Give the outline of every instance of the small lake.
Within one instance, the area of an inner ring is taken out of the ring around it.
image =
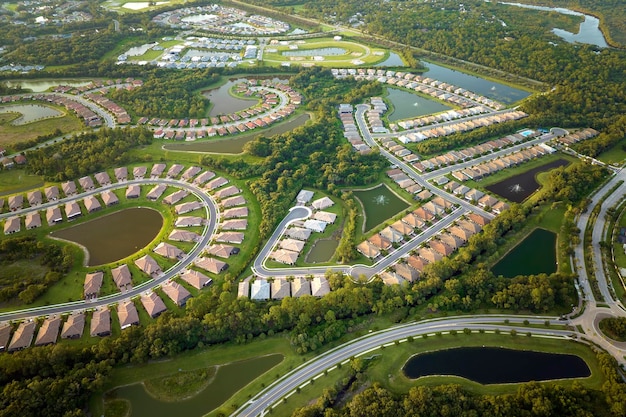
[[[421,75],[454,85],[495,100],[505,104],[511,104],[527,97],[532,93],[526,91],[514,88],[500,83],[464,73],[427,62],[422,61],[422,64],[429,70]]]
[[[155,399],[146,392],[142,384],[136,384],[115,389],[107,395],[107,399],[114,399],[121,398],[131,401],[131,410],[137,410],[130,416],[170,417],[175,416],[200,417],[221,405],[239,390],[283,361],[283,356],[279,354],[274,354],[220,366],[217,371],[215,378],[206,388],[197,395],[189,399],[176,402],[163,402]]]
[[[557,234],[544,229],[538,228],[532,232],[521,242],[510,251],[492,268],[492,272],[497,276],[503,275],[506,278],[512,278],[521,275],[534,275],[543,273],[550,274],[557,271],[556,248]]]
[[[190,142],[192,143],[177,143],[164,145],[163,148],[167,150],[193,152],[221,153],[232,154],[238,154],[243,152],[243,146],[248,142],[260,135],[268,137],[285,133],[303,125],[311,118],[307,112],[291,119],[288,121],[266,129],[255,129],[251,133],[239,135],[233,138],[218,139]]]
[[[487,190],[507,199],[512,202],[521,203],[539,188],[540,186],[536,179],[537,174],[551,170],[560,167],[569,165],[569,161],[562,159],[561,159],[536,167],[525,172],[506,179],[491,185],[485,187]]]
[[[282,55],[287,56],[293,56],[297,57],[308,56],[337,56],[344,55],[348,52],[346,49],[335,47],[327,47],[325,48],[308,49],[298,50],[291,50],[282,52]]]
[[[306,257],[306,263],[317,263],[326,262],[330,261],[338,245],[339,241],[335,239],[321,239],[317,240],[309,252]]]
[[[394,52],[389,52],[389,54],[388,58],[384,61],[380,63],[373,65],[377,67],[381,66],[394,67],[399,67],[406,66],[402,59],[400,55]]]
[[[37,80],[7,80],[6,82],[7,86],[12,87],[21,86],[21,88],[35,92],[44,92],[52,88],[60,85],[78,87],[89,85],[94,80],[66,79],[39,79]]]
[[[10,123],[13,125],[22,125],[41,120],[49,118],[63,116],[62,112],[54,108],[48,106],[33,104],[25,104],[19,105],[0,106],[0,113],[19,113],[22,115]]]
[[[396,88],[387,88],[388,94],[386,98],[391,101],[394,111],[387,116],[390,122],[417,117],[449,110],[452,108],[437,101],[429,99],[407,91]]]
[[[569,9],[557,7],[558,8],[517,3],[501,2],[501,4],[510,5],[530,9],[544,11],[554,11],[563,14],[577,16],[584,16],[584,21],[580,24],[578,33],[572,33],[562,29],[556,28],[552,29],[552,32],[569,43],[580,43],[594,45],[603,48],[609,47],[605,38],[599,27],[599,19],[593,16],[574,11]]]
[[[88,266],[94,266],[116,261],[131,255],[147,246],[158,234],[163,224],[163,218],[158,211],[147,208],[129,208],[71,227],[51,233],[51,236],[74,242],[85,247],[89,254]]]
[[[218,88],[204,91],[203,90],[202,95],[210,100],[211,104],[211,108],[209,112],[210,117],[221,115],[226,115],[230,114],[253,107],[260,100],[257,98],[253,98],[245,99],[231,95],[229,91],[233,86],[239,82],[238,80],[230,80]]]
[[[381,185],[369,190],[354,190],[353,194],[361,203],[364,209],[366,218],[364,226],[364,231],[368,231],[392,217],[403,210],[409,207],[408,203],[400,198],[388,188],[385,184]]]
[[[508,349],[492,347],[463,347],[443,350],[421,354],[411,357],[402,368],[404,375],[412,380],[425,376],[436,375],[459,376],[483,384],[519,383],[533,381],[542,381],[558,379],[581,378],[590,376],[591,372],[584,360],[578,356],[567,354],[559,354]]]

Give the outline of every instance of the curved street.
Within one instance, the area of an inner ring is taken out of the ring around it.
[[[137,179],[108,185],[77,195],[25,209],[17,213],[13,212],[0,215],[0,219],[5,217],[25,214],[32,211],[40,211],[66,202],[79,200],[85,197],[97,194],[107,190],[112,190],[126,187],[133,184],[140,185],[152,185],[161,184],[181,188],[197,196],[204,206],[207,219],[201,238],[187,255],[171,268],[156,278],[148,281],[125,292],[108,295],[92,300],[84,300],[50,306],[44,306],[4,313],[0,313],[0,321],[7,321],[18,320],[31,317],[67,313],[80,310],[91,309],[116,303],[129,298],[136,296],[173,278],[181,272],[199,256],[211,239],[219,224],[219,211],[213,197],[194,184],[172,179],[162,178],[164,179]]]

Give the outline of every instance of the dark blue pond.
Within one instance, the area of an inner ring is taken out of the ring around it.
[[[588,377],[591,373],[589,368],[581,357],[567,354],[559,354],[488,347],[464,347],[431,352],[417,355],[410,358],[401,370],[409,379],[416,379],[424,376],[437,375],[459,376],[483,384],[517,383],[558,379]]]

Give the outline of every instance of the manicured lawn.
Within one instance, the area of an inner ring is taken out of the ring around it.
[[[432,386],[450,383],[455,383],[474,393],[495,395],[515,392],[521,384],[505,384],[483,385],[459,377],[439,376],[424,377],[414,381],[410,380],[403,375],[401,369],[405,362],[414,354],[461,346],[493,346],[517,349],[556,353],[573,354],[581,357],[587,364],[591,370],[591,377],[583,378],[543,382],[548,385],[554,383],[571,388],[575,380],[592,389],[600,389],[604,381],[604,376],[600,368],[595,354],[585,345],[571,341],[531,337],[521,334],[514,336],[503,334],[499,335],[474,333],[468,335],[460,332],[455,335],[431,336],[425,339],[421,337],[416,337],[413,342],[407,342],[377,350],[370,354],[381,354],[372,363],[367,372],[369,380],[378,382],[385,387],[397,393],[405,393],[413,386],[423,384]]]
[[[622,165],[626,159],[626,139],[622,139],[610,149],[602,153],[595,158],[599,160],[608,164]]]

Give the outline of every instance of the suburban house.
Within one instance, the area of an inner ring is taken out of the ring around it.
[[[118,317],[120,324],[121,329],[123,330],[133,325],[139,325],[139,319],[138,312],[134,304],[131,300],[127,300],[119,303],[117,307],[117,311]]]
[[[194,265],[198,267],[214,274],[218,274],[224,271],[228,268],[228,264],[222,261],[218,260],[214,258],[204,257],[199,257],[194,261]]]
[[[84,285],[84,298],[87,299],[96,298],[99,292],[103,282],[104,273],[100,271],[95,272],[86,274]]]
[[[74,219],[82,214],[80,207],[77,202],[73,201],[69,202],[65,205],[65,213],[68,220]]]
[[[45,195],[48,202],[55,201],[59,198],[59,191],[58,187],[54,186],[49,186],[51,187],[46,187],[44,190]]]
[[[141,270],[148,275],[153,278],[159,275],[163,272],[158,264],[151,256],[146,254],[142,257],[138,259],[134,262],[137,267]]]
[[[61,318],[54,316],[45,319],[40,328],[34,343],[35,346],[41,346],[48,345],[56,343],[59,333],[61,322]]]
[[[32,320],[28,320],[20,323],[13,336],[9,345],[7,351],[11,352],[24,349],[30,346],[33,338],[36,326],[36,322]]]
[[[156,318],[162,313],[167,310],[166,306],[160,297],[154,292],[150,292],[149,294],[143,294],[140,299],[142,304],[147,312],[151,318]]]
[[[118,288],[123,292],[132,288],[132,282],[130,270],[126,264],[123,264],[111,270],[112,276],[115,283]]]
[[[275,278],[271,284],[271,298],[274,299],[279,300],[290,296],[290,283],[285,279]]]
[[[67,319],[63,326],[61,333],[61,339],[77,339],[81,337],[83,333],[84,329],[85,321],[85,315],[81,311],[76,313],[72,313]]]
[[[198,234],[194,232],[177,229],[174,229],[168,237],[168,239],[174,241],[192,242],[196,242],[201,238]]]
[[[158,184],[150,190],[146,196],[148,199],[154,201],[161,197],[161,196],[165,191],[168,188],[163,184]]]
[[[16,233],[20,231],[21,229],[21,218],[16,216],[17,217],[11,217],[7,219],[6,220],[4,224],[4,234],[7,235]]]
[[[63,221],[63,219],[61,211],[59,207],[55,207],[49,207],[46,212],[46,218],[49,226],[52,226],[53,224],[57,224]]]
[[[165,242],[162,242],[157,245],[153,251],[158,254],[167,258],[172,259],[181,259],[186,255],[182,250],[175,246]]]
[[[127,199],[130,199],[139,198],[141,191],[141,189],[139,185],[133,184],[129,185],[127,189],[125,194]]]
[[[93,337],[97,336],[101,337],[111,335],[111,314],[107,307],[99,310],[94,311],[92,316],[90,328],[90,335]]]
[[[191,294],[188,290],[178,283],[174,281],[169,281],[161,287],[163,291],[170,299],[176,303],[179,307],[185,305],[188,299],[191,298]]]
[[[181,280],[182,279],[190,285],[199,290],[203,288],[212,284],[212,279],[200,272],[192,269],[188,269],[180,275]]]

